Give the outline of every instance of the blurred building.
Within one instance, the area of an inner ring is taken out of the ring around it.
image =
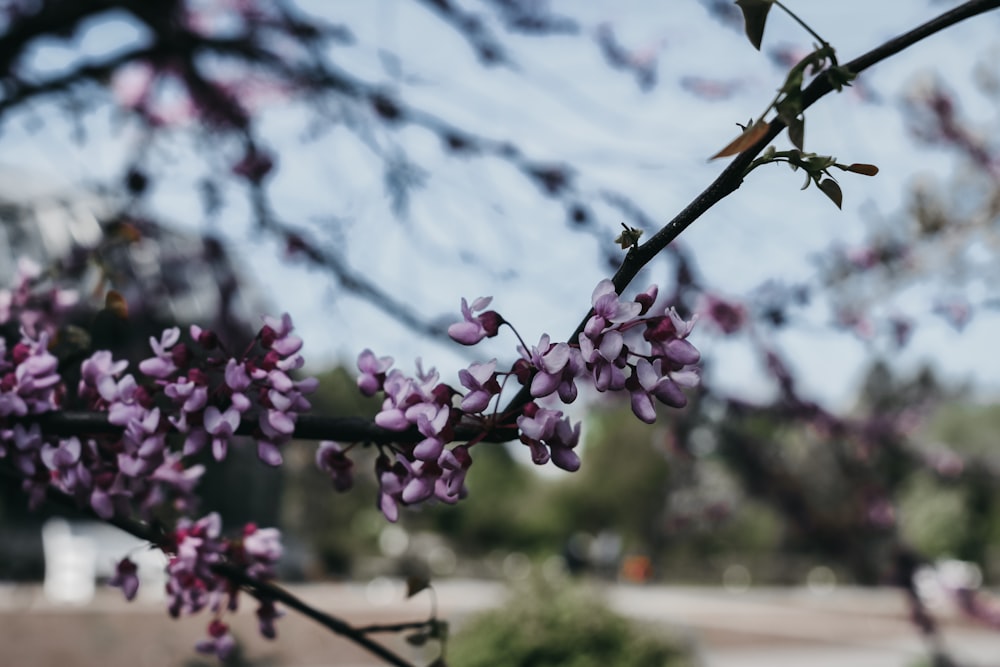
[[[47,270],[61,286],[79,288],[82,297],[98,306],[108,288],[121,292],[129,303],[130,320],[155,326],[195,323],[213,328],[225,338],[240,339],[259,326],[260,315],[268,311],[264,298],[247,272],[230,256],[224,245],[211,235],[165,227],[149,220],[125,216],[114,211],[109,199],[78,192],[66,193],[19,187],[20,179],[12,179],[0,168],[0,285],[10,285],[16,274],[19,258],[28,258]]]

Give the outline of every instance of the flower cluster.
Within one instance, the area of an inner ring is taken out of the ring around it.
[[[228,354],[211,331],[192,326],[187,338],[175,327],[150,340],[152,355],[138,365],[138,374],[127,373],[130,364],[101,349],[83,360],[74,393],[66,385],[44,329],[36,335],[23,328],[19,342],[11,347],[0,337],[0,454],[19,475],[33,506],[37,506],[53,487],[104,519],[162,518],[164,505],[179,515],[190,515],[196,506],[195,488],[206,467],[192,459],[209,445],[215,460],[224,459],[237,430],[255,439],[259,458],[269,466],[282,463],[281,447],[291,439],[298,415],[311,407],[305,396],[317,386],[315,379],[295,380],[290,375],[302,366],[301,340],[292,334],[289,315],[268,319],[243,354]],[[210,568],[223,562],[239,567],[258,580],[270,579],[281,548],[278,531],[248,526],[239,541],[221,539],[218,515],[210,515],[195,523],[183,518],[162,548],[171,555],[168,587],[171,614],[194,613],[207,606],[216,612],[235,607],[237,590]],[[108,422],[121,428],[119,432],[88,437],[57,437],[44,434],[39,424],[26,418],[65,408],[67,403],[106,413]],[[234,646],[225,624],[215,617],[200,648],[225,657]],[[113,583],[131,600],[139,587],[135,565],[128,557],[120,562]],[[273,638],[278,609],[265,600],[257,611],[262,635]]]
[[[358,387],[365,396],[384,395],[382,406],[374,422],[390,431],[411,432],[406,441],[381,448],[375,466],[380,489],[377,506],[390,521],[398,519],[399,505],[410,505],[434,498],[452,504],[465,494],[464,480],[472,461],[471,450],[493,427],[515,424],[521,442],[529,448],[532,460],[539,466],[548,462],[572,472],[581,465],[576,449],[580,439],[580,423],[574,423],[560,410],[542,404],[553,397],[570,404],[578,398],[578,382],[585,381],[600,391],[629,391],[633,412],[648,424],[656,420],[654,400],[679,409],[687,403],[683,388],[696,386],[700,378],[693,366],[699,361],[699,353],[687,339],[693,325],[670,307],[654,313],[657,289],[653,286],[630,301],[622,301],[609,279],[597,285],[592,296],[593,311],[582,333],[572,343],[554,342],[544,334],[536,347],[518,346],[520,356],[508,371],[497,371],[497,360],[473,364],[458,373],[462,390],[441,382],[435,370],[410,377],[393,367],[393,360],[366,350],[358,358]],[[497,334],[506,320],[496,312],[485,310],[492,299],[479,298],[470,305],[462,299],[463,320],[449,327],[449,335],[460,344],[472,345]],[[345,447],[325,441],[317,452],[317,465],[332,478],[336,489],[350,488],[351,463]],[[500,414],[488,412],[510,377],[526,388],[531,399]],[[454,446],[456,430],[461,425],[480,429],[481,436]]]
[[[170,555],[167,567],[168,579],[166,589],[169,600],[168,612],[175,618],[183,614],[195,614],[207,608],[214,614],[207,628],[207,637],[196,644],[197,651],[216,655],[225,660],[235,647],[235,640],[220,615],[237,610],[240,589],[213,568],[223,562],[241,567],[250,576],[259,581],[268,581],[275,577],[274,567],[282,552],[279,531],[273,528],[261,529],[253,524],[246,524],[241,539],[231,540],[221,537],[221,521],[218,514],[212,513],[196,521],[182,519],[161,546]],[[131,559],[125,558],[117,564],[116,576],[109,583],[121,589],[128,600],[135,598],[139,584],[136,565]],[[262,600],[257,611],[260,633],[272,640],[276,635],[274,621],[282,615],[271,600]]]
[[[279,319],[267,318],[251,349],[240,358],[216,354],[218,339],[211,331],[191,326],[192,347],[199,347],[205,358],[197,358],[189,347],[179,341],[181,332],[176,328],[165,331],[159,340],[150,340],[155,356],[140,363],[140,371],[154,379],[169,399],[176,414],[169,419],[173,427],[185,435],[183,455],[195,455],[210,443],[213,456],[218,462],[225,459],[230,439],[243,424],[253,424],[249,431],[256,441],[258,456],[266,464],[277,467],[282,461],[280,447],[291,439],[297,416],[311,407],[305,396],[317,387],[314,377],[294,382],[289,373],[302,367],[305,361],[299,353],[303,341],[292,334],[291,318],[286,314]]]
[[[359,356],[358,365],[361,374],[357,382],[362,392],[371,397],[380,391],[385,395],[382,408],[375,418],[376,424],[392,431],[417,430],[421,439],[415,443],[395,446],[395,461],[384,453],[376,461],[376,472],[380,486],[378,507],[390,521],[397,520],[399,504],[414,504],[434,497],[445,502],[454,503],[465,494],[464,481],[471,460],[465,447],[445,448],[454,438],[454,430],[464,413],[462,409],[453,405],[453,398],[460,394],[454,388],[439,381],[438,373],[433,369],[426,372],[418,366],[417,377],[410,377],[397,369],[392,369],[393,359],[386,357],[378,358],[368,349]],[[317,455],[319,466],[332,476],[335,486],[349,468],[343,463],[344,453],[332,443],[324,445],[324,456]],[[488,385],[490,379],[478,373]]]

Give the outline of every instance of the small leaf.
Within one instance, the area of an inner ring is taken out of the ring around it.
[[[841,189],[837,182],[831,179],[826,179],[819,182],[818,187],[836,204],[838,208],[842,208],[842,201],[843,197]]]
[[[742,134],[721,150],[709,159],[716,159],[722,157],[726,157],[738,154],[756,144],[767,133],[769,126],[767,122],[760,121],[745,130]]]
[[[795,118],[792,122],[788,124],[788,133],[790,141],[800,150],[803,150],[804,146],[804,118],[800,116]]]
[[[430,581],[427,577],[413,576],[407,577],[407,598],[412,597],[423,590],[427,589],[430,585]]]
[[[826,76],[833,89],[840,93],[845,86],[850,86],[852,82],[858,75],[843,66],[830,67],[826,72]]]
[[[636,246],[638,246],[639,240],[643,233],[643,230],[627,226],[623,223],[621,223],[623,230],[615,240],[615,243],[620,245],[621,249],[627,249]]]
[[[736,3],[742,11],[744,16],[746,33],[749,40],[756,49],[760,50],[767,17],[774,0],[736,0]]]
[[[845,168],[846,171],[868,176],[874,176],[878,174],[879,170],[877,166],[871,164],[861,163],[853,163]]]

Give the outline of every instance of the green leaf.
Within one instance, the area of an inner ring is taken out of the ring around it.
[[[836,92],[841,92],[844,86],[850,86],[852,82],[858,75],[843,66],[830,67],[826,72],[826,76],[832,87]]]
[[[615,243],[619,245],[623,249],[627,249],[639,245],[639,240],[643,233],[643,230],[627,226],[623,223],[621,223],[623,230],[615,240]]]
[[[800,150],[804,150],[804,118],[800,116],[793,119],[791,123],[788,124],[788,133],[790,141]]]
[[[724,148],[714,155],[709,159],[716,159],[722,157],[726,157],[738,154],[756,144],[762,137],[766,135],[769,127],[768,123],[760,121],[747,128],[743,133]]]
[[[742,11],[744,16],[746,33],[749,40],[756,49],[760,50],[767,17],[774,0],[736,0],[736,3]]]
[[[841,189],[837,182],[831,179],[826,179],[818,182],[818,187],[836,204],[838,208],[842,208],[842,201],[843,197]]]

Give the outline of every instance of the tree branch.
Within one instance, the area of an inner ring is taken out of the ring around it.
[[[315,608],[283,588],[272,583],[260,581],[246,574],[244,570],[230,563],[218,563],[211,566],[213,572],[229,580],[258,600],[279,602],[313,620],[332,632],[353,642],[391,665],[398,667],[414,667],[413,663],[409,662],[381,644],[366,635],[372,630],[365,627],[357,628],[339,618]],[[162,530],[144,522],[129,518],[116,517],[106,520],[100,518],[88,507],[81,507],[69,496],[50,486],[47,490],[47,500],[55,504],[88,514],[92,518],[114,526],[141,540],[148,542],[163,550],[167,536]],[[0,466],[0,474],[19,480],[20,476],[6,466]],[[418,625],[426,625],[426,622],[414,622]],[[401,628],[413,624],[400,624]]]
[[[374,422],[358,417],[338,417],[299,415],[292,438],[307,440],[335,440],[343,442],[362,442],[376,444],[389,444],[393,443],[410,444],[419,442],[426,437],[414,428],[403,431],[395,431],[378,426]],[[68,410],[8,419],[11,423],[38,424],[43,433],[60,437],[122,433],[123,428],[107,421],[107,413],[99,412]],[[519,436],[516,427],[506,425],[485,427],[477,424],[465,424],[455,429],[455,441],[475,440],[490,442],[503,442],[515,440]],[[250,436],[256,434],[256,421],[243,421],[236,431],[236,435]]]
[[[645,266],[705,212],[741,187],[746,168],[786,126],[777,116],[769,124],[766,132],[758,142],[738,155],[706,189],[646,242],[631,249],[612,278],[617,292],[621,293]],[[1000,7],[1000,0],[971,0],[964,4],[929,21],[914,29],[875,48],[844,65],[847,70],[857,74],[934,34],[961,21]],[[833,90],[828,79],[822,75],[816,77],[803,92],[802,109],[806,109]],[[511,401],[504,412],[509,416],[532,399],[525,386]],[[582,333],[590,315],[589,310],[568,340],[572,342]]]

